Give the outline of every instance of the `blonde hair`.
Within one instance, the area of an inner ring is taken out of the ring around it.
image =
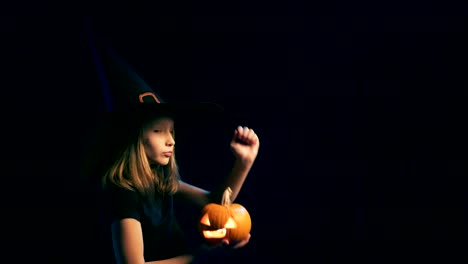
[[[175,157],[175,150],[171,157],[169,163],[166,165],[150,164],[146,154],[143,142],[143,126],[141,126],[136,140],[131,140],[104,175],[102,182],[103,187],[110,183],[129,190],[136,191],[147,198],[153,198],[158,194],[173,194],[177,191],[180,177],[177,163]]]

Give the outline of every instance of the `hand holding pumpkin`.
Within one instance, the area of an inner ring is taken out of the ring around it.
[[[227,239],[223,239],[222,242],[224,245],[230,247],[234,249],[240,248],[244,246],[249,242],[251,236],[250,232],[247,237],[242,240],[230,241]]]
[[[214,263],[224,263],[223,259],[228,259],[233,255],[231,255],[235,250],[244,246],[248,243],[250,238],[250,233],[246,238],[240,241],[232,241],[229,244],[228,239],[223,239],[222,243],[212,245],[206,244],[202,244],[200,248],[195,252],[193,262],[192,260],[191,264]]]

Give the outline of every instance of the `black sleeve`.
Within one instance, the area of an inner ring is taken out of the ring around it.
[[[118,221],[125,218],[133,218],[140,221],[139,200],[138,194],[134,191],[129,190],[121,187],[116,186],[112,186],[107,189],[105,193],[104,204],[105,211],[107,216],[106,218],[111,222]]]

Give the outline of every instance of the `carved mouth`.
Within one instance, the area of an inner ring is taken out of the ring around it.
[[[213,230],[205,230],[204,229],[203,234],[205,238],[222,238],[226,236],[226,228],[221,228],[223,229]]]

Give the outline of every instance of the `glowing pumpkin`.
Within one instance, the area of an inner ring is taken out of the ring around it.
[[[231,242],[245,239],[250,234],[251,228],[251,219],[249,213],[242,205],[235,203],[231,203],[231,198],[230,200],[232,190],[228,187],[224,192],[222,202],[221,204],[211,203],[206,205],[202,210],[198,225],[198,229],[204,240],[212,244],[220,243],[224,238]]]

